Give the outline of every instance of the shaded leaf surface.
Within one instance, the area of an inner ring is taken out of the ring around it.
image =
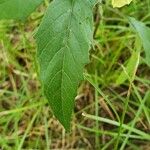
[[[149,66],[150,66],[150,28],[148,27],[143,23],[139,21],[138,21],[135,19],[131,17],[129,17],[130,22],[134,28],[135,30],[138,34],[141,39],[144,49],[146,56],[146,61]]]
[[[88,57],[90,45],[92,41],[92,36],[93,32],[92,30],[93,26],[92,13],[92,9],[96,1],[97,0],[54,0],[50,5],[38,30],[36,37],[37,42],[38,46],[38,53],[37,55],[40,66],[40,72],[41,80],[43,84],[44,88],[44,92],[50,104],[55,116],[56,116],[66,129],[69,129],[70,125],[71,116],[74,104],[74,99],[76,95],[76,91],[80,81],[83,79],[83,71],[84,65],[89,62],[89,57]]]
[[[34,11],[35,7],[36,9],[37,7],[43,0],[0,0],[0,19],[11,19],[24,20],[29,14],[30,16],[30,12],[31,14],[33,10]]]

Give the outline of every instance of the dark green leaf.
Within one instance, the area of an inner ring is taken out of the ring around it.
[[[54,0],[50,5],[39,28],[37,35],[36,33],[36,38],[38,46],[38,59],[40,66],[40,70],[41,80],[44,86],[44,92],[48,100],[55,115],[67,130],[69,130],[72,111],[74,106],[74,100],[76,95],[76,91],[80,82],[83,78],[83,71],[84,65],[89,62],[89,57],[88,57],[90,46],[92,42],[93,26],[92,13],[92,9],[96,1],[97,0]]]
[[[44,0],[0,0],[0,19],[12,19],[23,20],[34,11],[37,6]]]

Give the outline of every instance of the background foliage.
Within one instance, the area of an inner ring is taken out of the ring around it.
[[[41,86],[38,79],[36,63],[35,61],[36,55],[36,45],[33,36],[35,29],[39,24],[43,15],[45,9],[48,5],[48,0],[30,16],[25,24],[12,21],[1,21],[0,24],[0,118],[0,148],[3,149],[55,149],[69,149],[73,148],[80,149],[115,149],[148,150],[150,146],[150,107],[150,68],[146,65],[145,61],[141,56],[139,60],[139,51],[144,58],[145,54],[138,36],[129,26],[129,22],[126,15],[132,16],[139,20],[143,21],[148,26],[150,26],[150,4],[149,0],[142,1],[137,0],[129,6],[119,9],[113,9],[108,2],[95,9],[96,14],[94,18],[95,21],[94,44],[93,48],[90,52],[91,63],[86,66],[85,81],[81,83],[75,102],[75,110],[72,126],[72,132],[67,134],[57,121],[53,116],[46,100],[42,95]]]

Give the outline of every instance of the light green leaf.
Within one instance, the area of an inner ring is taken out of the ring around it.
[[[84,65],[89,62],[89,57],[88,57],[90,46],[92,39],[93,30],[92,9],[96,1],[97,0],[54,0],[50,5],[45,15],[36,35],[36,38],[38,46],[38,51],[37,55],[40,66],[40,72],[41,80],[43,84],[44,88],[44,92],[46,96],[55,115],[65,128],[65,129],[69,130],[70,126],[70,122],[74,105],[74,100],[76,95],[76,91],[80,82],[83,78],[83,71]]]
[[[150,28],[148,27],[143,23],[139,21],[138,21],[135,19],[131,17],[129,17],[129,20],[132,25],[133,26],[135,30],[138,34],[141,40],[145,51],[146,57],[146,61],[149,66],[150,66]]]
[[[131,81],[137,69],[138,63],[139,65],[140,52],[138,51],[134,52],[136,51],[133,51],[132,55],[129,60],[125,69],[126,70],[123,70],[117,79],[116,84],[118,85],[123,84],[129,77]]]
[[[112,3],[113,7],[123,7],[125,5],[130,4],[132,0],[112,0]]]
[[[12,19],[23,20],[29,15],[31,14],[29,13],[33,13],[31,12],[35,10],[34,9],[44,0],[0,0],[0,19]]]

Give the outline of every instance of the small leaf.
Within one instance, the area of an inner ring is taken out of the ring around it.
[[[43,0],[0,0],[0,19],[10,19],[25,20],[25,18],[33,12],[34,10]]]
[[[132,0],[112,0],[112,3],[113,7],[123,7],[125,5],[130,4]]]
[[[38,51],[37,55],[40,66],[40,72],[41,80],[43,84],[44,88],[44,92],[46,96],[55,115],[65,128],[68,131],[70,127],[70,122],[74,105],[74,100],[76,95],[76,91],[80,82],[83,78],[83,71],[84,65],[89,62],[89,55],[88,57],[90,45],[92,41],[93,27],[93,22],[92,9],[96,1],[97,0],[54,0],[50,5],[45,15],[36,35],[36,38],[38,46]]]
[[[146,60],[147,63],[150,67],[150,28],[148,27],[143,23],[139,21],[138,21],[135,19],[131,17],[129,17],[129,20],[132,25],[133,26],[135,30],[138,34],[142,42],[146,56],[145,60]]]
[[[117,79],[116,84],[119,85],[124,83],[128,78],[129,76],[132,81],[132,78],[134,75],[137,69],[137,67],[139,63],[140,52],[138,51],[134,52],[136,51],[133,51],[132,55],[127,64],[126,68],[126,72],[124,71],[123,70]]]

